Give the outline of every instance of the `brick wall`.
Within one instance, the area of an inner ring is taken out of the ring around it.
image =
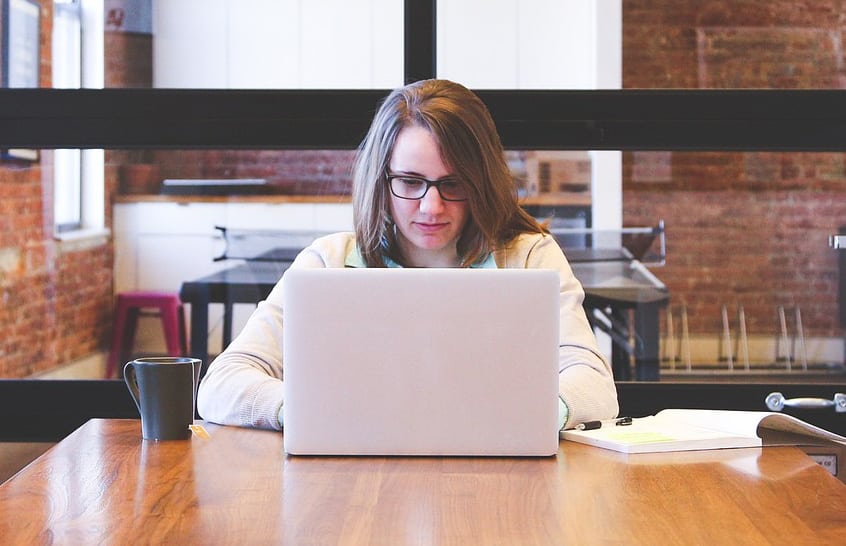
[[[100,239],[72,242],[59,242],[53,239],[53,184],[49,175],[50,151],[41,153],[39,162],[0,160],[0,332],[0,378],[15,378],[29,376],[107,349],[111,333],[113,248],[110,241]],[[106,50],[110,53],[106,69],[107,86],[150,86],[151,37],[122,34],[106,35]],[[41,1],[40,86],[51,87],[51,62],[52,2]],[[114,191],[118,165],[124,158],[108,153],[106,174],[107,196]],[[106,223],[111,221],[110,205],[107,198]]]
[[[159,178],[262,178],[269,184],[274,194],[339,195],[349,194],[351,187],[351,170],[354,152],[346,150],[220,150],[174,151],[158,150],[153,153],[150,160],[159,167]]]
[[[55,259],[55,244],[45,234],[45,201],[42,197],[41,169],[38,163],[1,160],[0,165],[0,258],[0,327],[4,333],[0,338],[0,377],[20,377],[55,362],[55,335],[56,283],[57,273],[64,265]]]
[[[691,334],[717,334],[721,328],[721,306],[726,304],[732,316],[743,305],[750,335],[777,333],[776,306],[800,306],[806,336],[842,336],[837,321],[837,254],[827,245],[827,237],[846,222],[846,172],[843,153],[720,153],[624,152],[623,211],[625,225],[648,225],[663,217],[666,221],[668,256],[667,266],[655,271],[671,290],[673,304],[687,304]],[[846,3],[839,1],[806,2],[623,0],[623,85],[627,88],[842,88],[846,87],[843,47],[846,36]]]

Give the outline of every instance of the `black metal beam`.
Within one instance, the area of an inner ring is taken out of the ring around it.
[[[389,90],[225,90],[125,89],[79,90],[39,89],[0,89],[0,147],[47,148],[174,148],[351,149],[360,144],[379,102]],[[846,151],[846,90],[695,90],[537,91],[479,90],[479,95],[492,113],[506,147],[516,149],[631,150],[727,150]]]
[[[437,50],[436,23],[436,10],[437,0],[405,0],[404,5],[404,82],[407,83],[436,77],[436,54]]]
[[[0,441],[58,441],[91,418],[139,418],[137,409],[122,380],[0,380]],[[836,392],[846,392],[846,383],[841,379],[834,379],[825,383],[806,383],[797,378],[796,382],[750,383],[647,382],[616,382],[621,414],[639,417],[653,414],[667,408],[727,409],[753,411],[768,411],[763,401],[770,392],[779,391],[789,398],[802,397],[817,397],[831,399]],[[831,408],[820,410],[798,410],[785,407],[785,412],[839,434],[846,434],[846,420]]]
[[[138,410],[123,380],[20,380],[0,380],[0,441],[24,441],[29,442],[58,441],[92,418],[139,418]]]

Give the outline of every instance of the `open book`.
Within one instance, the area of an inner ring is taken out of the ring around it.
[[[565,430],[560,433],[561,437],[568,440],[626,453],[640,453],[754,447],[773,445],[817,445],[837,442],[846,445],[846,438],[812,425],[787,414],[770,412],[722,410],[681,409],[665,409],[652,416],[632,419],[632,425],[616,426],[612,423],[593,430]]]

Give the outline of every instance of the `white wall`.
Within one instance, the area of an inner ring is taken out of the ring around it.
[[[403,84],[403,12],[400,0],[153,0],[153,81],[155,87],[196,88],[392,88]]]
[[[437,6],[437,56],[438,76],[457,81],[476,89],[595,89],[597,81],[596,12],[607,0],[597,3],[578,0],[441,0]]]

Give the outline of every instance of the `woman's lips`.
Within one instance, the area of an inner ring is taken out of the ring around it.
[[[428,233],[436,232],[444,228],[448,224],[444,223],[425,223],[417,222],[415,224],[419,230]]]

